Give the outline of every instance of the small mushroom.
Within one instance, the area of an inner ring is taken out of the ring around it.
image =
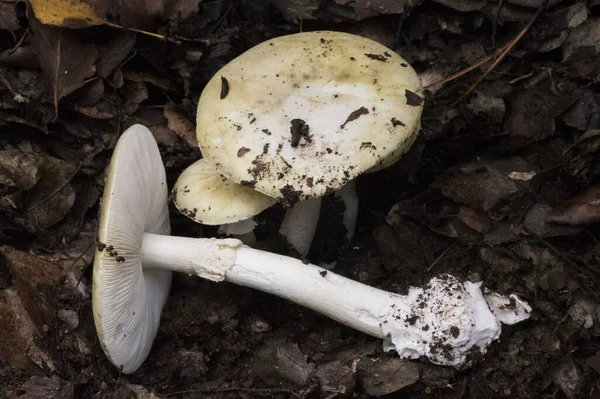
[[[219,233],[235,236],[251,246],[254,241],[254,235],[253,230],[256,224],[252,218],[278,201],[254,190],[250,187],[245,187],[234,182],[221,175],[218,171],[205,157],[186,168],[178,178],[172,192],[172,196],[174,204],[180,212],[198,223],[209,225],[220,225]]]
[[[482,354],[491,342],[500,336],[500,322],[490,310],[478,284],[460,281],[455,277],[444,275],[434,278],[423,288],[413,288],[404,296],[373,288],[296,259],[250,248],[235,239],[207,239],[169,236],[166,175],[157,145],[150,131],[141,125],[133,125],[121,136],[112,157],[102,199],[99,226],[99,241],[94,263],[93,282],[93,308],[95,324],[102,348],[112,364],[127,374],[136,371],[147,357],[158,329],[161,312],[169,291],[172,270],[214,281],[227,281],[276,295],[312,309],[355,329],[385,340],[385,349],[397,351],[401,357],[410,358],[426,356],[434,363],[459,367],[469,364],[469,354],[475,346]],[[516,306],[528,306],[522,302],[515,302]],[[520,319],[528,317],[528,310]]]
[[[280,231],[303,257],[307,253],[318,221],[320,201],[301,204],[304,200],[315,199],[347,187],[343,198],[354,204],[358,203],[353,186],[347,184],[361,174],[389,166],[411,147],[420,129],[420,118],[423,107],[423,89],[418,75],[402,57],[376,41],[343,32],[317,31],[283,36],[266,41],[246,51],[219,70],[204,88],[198,104],[197,121],[197,138],[204,157],[232,182],[248,186],[270,197],[279,199],[285,207],[291,207]],[[357,206],[351,205],[346,217],[349,237],[354,233]],[[227,95],[222,97],[224,77],[227,83]],[[300,219],[304,221],[301,225],[292,222]]]

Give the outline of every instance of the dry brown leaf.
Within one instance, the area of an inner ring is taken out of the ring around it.
[[[82,86],[87,78],[91,77],[95,72],[95,64],[98,54],[95,45],[82,43],[81,36],[77,33],[43,25],[36,19],[29,17],[29,22],[32,33],[30,37],[40,63],[50,83],[53,99],[55,114],[56,119],[58,114],[58,103],[61,98]]]
[[[35,343],[39,340],[41,325],[37,326],[16,289],[8,288],[0,291],[0,322],[2,322],[2,328],[0,332],[0,359],[7,362],[14,367],[25,369],[35,372],[46,369],[54,370],[54,363],[50,356]]]
[[[13,31],[19,29],[20,25],[16,13],[16,1],[4,1],[0,3],[0,30],[4,29],[5,30]]]
[[[102,25],[107,23],[106,19],[98,14],[93,6],[87,3],[81,2],[77,0],[29,0],[36,17],[42,24],[64,27],[74,29],[83,28],[93,26]]]
[[[96,66],[98,76],[105,79],[118,68],[121,63],[123,62],[134,47],[136,40],[136,34],[131,32],[120,32],[107,43],[98,47],[99,56]]]
[[[419,380],[419,368],[418,364],[405,359],[393,358],[383,358],[373,361],[369,359],[365,359],[359,363],[359,368],[363,371],[359,373],[362,377],[362,381],[365,391],[369,394],[375,396],[380,396],[389,394],[397,391],[405,387],[413,384]]]
[[[587,225],[600,222],[600,186],[593,186],[567,201],[564,205],[553,210],[546,221],[550,222],[571,225]]]
[[[185,115],[182,111],[178,109],[176,105],[172,104],[167,104],[164,109],[164,116],[166,117],[168,122],[167,127],[185,141],[189,146],[193,148],[198,146],[196,136],[195,126]]]
[[[267,341],[257,352],[253,360],[254,368],[257,375],[270,386],[279,386],[283,381],[293,383],[300,386],[305,384],[315,367],[313,363],[307,362],[307,356],[303,354],[296,343],[292,343],[287,337],[279,336]]]
[[[140,82],[126,81],[124,85],[120,90],[121,95],[124,97],[124,102],[122,106],[122,110],[126,115],[130,115],[136,112],[142,102],[147,99],[149,95],[148,90],[144,82]]]
[[[17,221],[29,231],[34,232],[51,226],[62,220],[69,212],[75,200],[75,192],[70,183],[77,170],[75,166],[69,163],[45,154],[29,153],[18,151],[0,151],[0,184],[13,188],[11,197],[4,197],[8,199],[17,198],[23,198],[19,208],[22,212],[23,219]]]
[[[13,391],[8,393],[8,399],[41,398],[71,398],[75,396],[74,383],[64,380],[53,374],[51,377],[37,376],[32,376],[18,388]]]
[[[165,90],[172,90],[168,78],[161,77],[147,72],[141,72],[128,69],[124,68],[123,73],[124,78],[136,82],[144,82],[152,84],[156,86]]]

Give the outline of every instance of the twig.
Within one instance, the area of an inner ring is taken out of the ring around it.
[[[52,122],[56,122],[58,118],[58,112],[59,90],[59,81],[60,73],[61,57],[62,35],[62,31],[60,29],[58,39],[57,48],[55,52],[57,61],[55,76],[54,89],[54,94],[53,98],[54,102],[54,108],[55,114]]]
[[[495,14],[494,13],[493,27],[492,38],[491,36],[493,46],[495,45],[495,41],[497,30],[498,19],[502,8],[503,6],[504,0],[500,0],[497,7]]]
[[[170,42],[176,44],[181,44],[181,41],[162,35],[142,30],[131,28],[127,28],[120,25],[116,24],[106,21],[104,21],[104,24],[110,27],[122,30],[130,31],[135,32],[149,36],[153,37],[166,42]]]
[[[7,55],[11,55],[12,54],[21,46],[28,34],[29,30],[29,27],[12,49],[8,50]]]
[[[66,181],[47,196],[38,202],[30,206],[29,209],[30,211],[36,209],[36,208],[50,199],[70,183],[70,182],[75,176],[81,167],[82,166],[82,162],[80,162],[76,169],[72,174]]]
[[[553,255],[559,258],[564,262],[570,266],[575,268],[579,268],[578,264],[566,256],[549,242],[540,236],[528,227],[523,225],[520,227],[533,238],[537,241],[544,245]]]
[[[462,94],[460,98],[454,102],[451,106],[451,108],[455,107],[458,104],[474,90],[491,72],[508,54],[512,49],[521,39],[533,25],[537,19],[545,9],[549,1],[550,0],[544,0],[540,6],[533,17],[525,27],[510,41],[508,46],[503,52],[496,60],[484,73],[466,92]]]
[[[457,78],[475,69],[489,61],[498,56],[509,46],[510,42],[508,42],[502,47],[498,49],[492,54],[485,57],[481,59],[474,64],[447,77],[439,81],[427,85],[424,89],[429,89],[429,88],[444,84]]]
[[[452,249],[457,245],[459,241],[457,239],[456,241],[446,248],[431,264],[426,270],[428,272],[430,272],[441,259]]]
[[[270,394],[277,393],[286,393],[291,394],[297,397],[300,397],[292,391],[288,389],[274,388],[265,388],[261,389],[257,388],[230,387],[224,387],[222,388],[213,388],[195,389],[180,391],[173,392],[165,394],[167,397],[172,396],[193,393],[207,393],[230,392],[262,393]]]
[[[78,288],[80,284],[83,279],[85,273],[92,263],[89,263],[85,265],[85,267],[81,270],[80,271],[80,275],[75,285],[69,304],[71,304],[75,298]],[[71,263],[71,267],[75,266],[78,261],[82,259],[85,254],[89,249],[92,245],[97,245],[96,241],[92,241]]]

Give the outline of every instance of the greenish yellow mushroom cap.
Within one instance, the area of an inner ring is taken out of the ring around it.
[[[249,218],[256,215],[277,202],[277,200],[260,193],[251,188],[242,186],[224,177],[205,159],[201,159],[185,169],[178,179],[172,191],[173,202],[179,211],[196,222],[209,225],[215,225],[233,223]]]
[[[199,101],[197,117],[197,136],[203,155],[228,179],[275,198],[282,198],[284,204],[321,196],[334,191],[367,170],[389,165],[410,147],[416,137],[423,105],[423,91],[419,77],[403,58],[388,48],[370,39],[341,32],[319,31],[279,37],[253,47],[222,68],[207,84]]]

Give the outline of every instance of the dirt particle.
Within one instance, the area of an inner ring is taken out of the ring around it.
[[[360,148],[361,150],[366,148],[368,149],[377,150],[377,147],[370,142],[362,142]]]
[[[360,108],[350,113],[346,120],[341,126],[339,127],[343,129],[347,123],[357,119],[362,115],[369,114],[368,108],[364,107],[360,107]]]
[[[289,208],[302,199],[302,191],[294,189],[291,185],[288,184],[279,190],[283,196],[282,205],[285,208]]]
[[[221,76],[221,89],[220,98],[221,100],[227,97],[227,96],[229,92],[229,85],[228,81],[225,77]]]
[[[383,55],[367,53],[364,55],[373,60],[374,60],[382,62],[386,62],[388,60]]]
[[[451,326],[450,328],[450,332],[453,337],[456,338],[459,336],[460,332],[459,328],[456,326]]]
[[[307,186],[312,188],[314,184],[314,178],[312,177],[308,177],[306,180]]]
[[[405,95],[407,100],[407,104],[411,106],[420,106],[423,102],[423,98],[417,94],[407,89],[405,91]]]
[[[266,134],[267,135],[271,135],[271,132],[267,129],[262,129],[262,132]]]
[[[323,270],[318,273],[323,277],[325,277],[327,274],[327,270]]]
[[[126,259],[122,256],[117,256],[116,259],[116,261],[120,263],[125,262]]]
[[[394,117],[391,120],[393,127],[402,126],[406,126],[403,122]]]
[[[240,180],[240,185],[244,187],[247,187],[254,188],[257,182],[256,180],[242,180],[241,182]]]
[[[247,153],[251,151],[249,148],[245,147],[240,147],[238,151],[237,152],[237,157],[241,157],[245,155]]]
[[[301,139],[304,138],[308,143],[312,142],[309,136],[309,126],[303,119],[296,118],[291,121],[291,125],[290,130],[292,138],[291,139],[291,146],[295,148],[299,145]]]

